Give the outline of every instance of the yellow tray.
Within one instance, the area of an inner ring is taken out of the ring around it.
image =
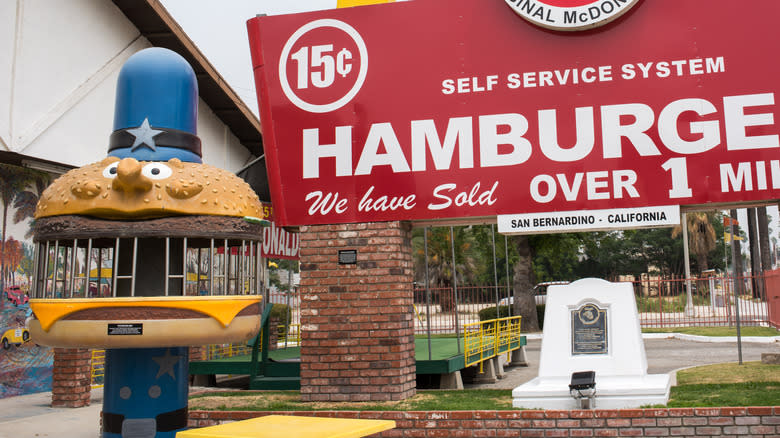
[[[358,438],[395,428],[395,422],[391,420],[375,420],[309,417],[295,416],[271,415],[214,426],[178,432],[175,438],[268,438],[273,437],[296,438]]]

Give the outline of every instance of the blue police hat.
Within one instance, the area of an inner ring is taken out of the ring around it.
[[[170,50],[156,47],[142,50],[131,56],[122,67],[118,77],[113,130],[110,138],[108,155],[120,158],[132,157],[140,161],[165,161],[178,157],[181,161],[202,163],[201,144],[197,134],[197,118],[198,88],[194,71],[184,58]]]

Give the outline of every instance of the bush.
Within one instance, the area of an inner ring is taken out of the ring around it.
[[[286,324],[289,318],[291,320],[291,310],[289,306],[282,304],[273,303],[273,307],[270,314],[270,319],[276,319],[279,324]]]
[[[480,321],[490,320],[500,318],[511,316],[509,314],[509,306],[499,306],[499,316],[496,315],[496,307],[492,306],[481,310],[478,313]]]
[[[499,306],[499,312],[500,316],[496,316],[496,307],[492,306],[479,311],[479,320],[482,321],[506,317],[510,316],[509,313],[509,306]],[[543,329],[545,308],[545,304],[541,304],[536,306],[536,311],[540,329]]]

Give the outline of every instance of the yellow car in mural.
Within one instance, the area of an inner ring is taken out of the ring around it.
[[[26,328],[20,327],[5,330],[2,336],[2,345],[3,349],[7,350],[11,348],[11,345],[14,345],[18,347],[23,343],[29,341],[30,337],[29,331]]]

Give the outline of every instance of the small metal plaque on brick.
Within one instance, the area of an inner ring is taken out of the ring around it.
[[[357,263],[357,250],[338,250],[338,261],[340,265],[353,265]]]
[[[143,323],[109,323],[108,326],[107,333],[109,336],[122,335],[143,335]]]

